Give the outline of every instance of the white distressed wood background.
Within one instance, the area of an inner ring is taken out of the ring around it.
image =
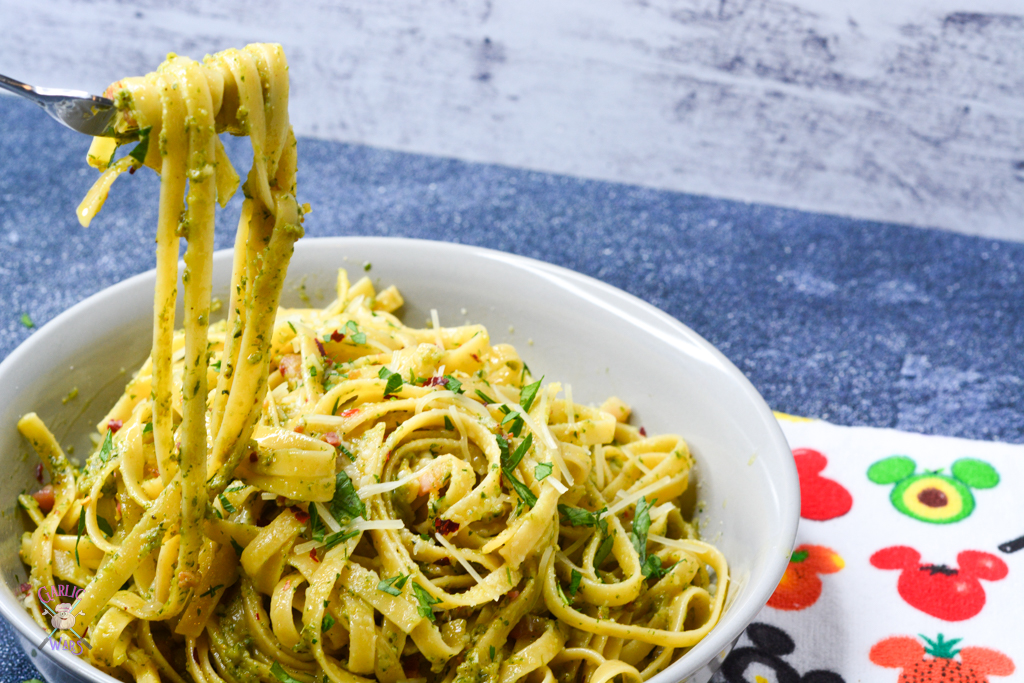
[[[341,2],[41,0],[0,0],[0,73],[41,85],[101,90],[116,77],[150,71],[170,51],[196,56],[252,41],[278,41],[285,46],[291,64],[294,118],[298,134],[872,219],[940,228],[1024,241],[1024,0],[483,0]]]

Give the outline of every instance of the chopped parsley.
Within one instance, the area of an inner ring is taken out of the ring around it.
[[[153,423],[151,422],[147,422],[144,427],[142,433],[143,435],[148,434],[153,432]]]
[[[539,380],[523,387],[520,394],[520,404],[524,410],[529,411],[534,401],[539,390],[544,377]]]
[[[343,329],[353,343],[358,345],[362,345],[366,343],[366,337],[365,333],[359,331],[356,321],[348,320]]]
[[[329,507],[330,512],[337,518],[342,517],[352,520],[356,517],[365,517],[366,513],[365,505],[359,497],[351,480],[343,469],[337,473],[335,493]]]
[[[541,481],[550,476],[553,470],[553,466],[552,463],[538,463],[535,467],[534,473],[537,480]]]
[[[99,452],[99,457],[102,462],[105,463],[109,460],[113,453],[112,436],[112,430],[108,429],[103,443]]]
[[[20,321],[23,326],[28,329],[32,329],[35,328],[35,324],[32,320],[28,313],[22,313],[20,317]]]
[[[108,537],[113,537],[114,532],[107,520],[101,516],[97,516],[97,523],[101,531]]]
[[[454,431],[454,426],[448,415],[444,415],[444,421],[445,429],[449,431]]]
[[[613,549],[614,541],[613,536],[609,535],[602,540],[595,554],[594,561],[594,567],[597,568],[601,566]]]
[[[328,631],[334,626],[336,622],[332,616],[328,614],[323,617],[322,622],[321,628],[322,632]]]
[[[515,476],[514,471],[532,443],[532,434],[527,436],[514,453],[510,455],[508,442],[503,435],[497,435],[496,439],[501,453],[501,467],[502,473],[506,478],[521,500],[533,508],[537,503],[537,498],[525,483],[521,481]]]
[[[76,562],[80,567],[79,549],[79,545],[82,535],[85,530],[85,513],[84,510],[80,512],[77,528],[77,537],[75,547],[75,556]]]
[[[301,682],[289,675],[284,669],[279,662],[275,661],[270,670],[273,675],[282,683],[301,683]]]
[[[475,392],[477,396],[481,399],[487,404],[493,404],[498,403],[494,399],[490,397],[478,389]]]
[[[579,589],[580,583],[582,578],[582,574],[574,568],[571,571],[571,579],[569,587],[569,594],[570,598],[574,599]]]
[[[384,394],[385,399],[395,394],[399,391],[403,384],[403,380],[400,374],[393,372],[386,367],[382,367],[378,373],[378,377],[386,380],[386,384]]]
[[[230,514],[234,513],[237,511],[235,507],[229,501],[224,493],[220,493],[218,498],[226,512]]]
[[[324,540],[324,549],[328,550],[332,548],[336,545],[357,536],[360,532],[356,530],[347,531],[343,530],[327,536]]]
[[[239,558],[245,549],[233,539],[235,538],[229,538],[232,547],[236,553]]]
[[[224,587],[223,583],[213,586],[199,596],[200,598],[204,598],[209,596],[213,596],[218,591]]]
[[[463,394],[462,383],[458,380],[450,375],[447,374],[442,376],[446,380],[445,384],[446,388],[456,394]]]
[[[409,578],[409,574],[405,574],[381,580],[376,589],[393,596],[401,596],[401,590],[404,586]]]
[[[630,538],[632,545],[638,554],[644,578],[653,577],[657,579],[664,575],[669,568],[662,568],[661,558],[653,555],[648,556],[646,550],[648,533],[651,524],[650,515],[650,510],[656,500],[648,503],[643,496],[637,504]]]
[[[439,603],[441,601],[434,597],[421,586],[417,583],[413,581],[412,587],[419,604],[418,611],[419,615],[428,619],[432,622],[436,621],[432,606]]]
[[[607,522],[600,518],[607,508],[594,512],[580,508],[560,504],[557,506],[559,512],[566,521],[573,527],[599,527],[603,532],[607,532]]]
[[[147,155],[150,141],[151,125],[139,130],[139,143],[129,152],[128,156],[140,163],[143,164]]]
[[[318,508],[316,505],[311,503],[308,507],[309,518],[312,540],[319,541],[324,541],[324,529],[320,519]]]

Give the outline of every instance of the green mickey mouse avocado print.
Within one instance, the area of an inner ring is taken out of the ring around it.
[[[963,458],[955,461],[950,468],[950,475],[941,474],[941,469],[915,474],[917,466],[914,460],[904,455],[895,455],[883,459],[871,465],[866,474],[871,482],[882,485],[896,484],[889,498],[896,509],[909,517],[925,522],[936,524],[947,524],[957,522],[969,516],[974,511],[975,501],[971,489],[987,489],[995,487],[1001,481],[998,472],[986,462],[971,458]]]

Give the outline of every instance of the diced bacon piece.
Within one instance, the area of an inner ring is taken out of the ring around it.
[[[338,448],[341,444],[341,440],[339,436],[336,432],[328,432],[323,435],[323,440],[334,448]]]
[[[302,358],[300,354],[286,354],[281,357],[279,364],[279,371],[283,377],[289,380],[295,380],[301,377],[301,370]]]
[[[32,494],[32,496],[38,504],[40,509],[44,514],[48,513],[52,510],[55,500],[54,491],[52,485],[48,484],[46,486]]]
[[[108,429],[113,433],[116,433],[123,425],[123,421],[118,419],[113,419],[107,422]]]

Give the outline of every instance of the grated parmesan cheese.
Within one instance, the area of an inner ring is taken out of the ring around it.
[[[465,558],[457,548],[443,537],[440,533],[435,533],[435,537],[442,546],[457,560],[478,583],[482,583],[483,579],[479,574]]]

